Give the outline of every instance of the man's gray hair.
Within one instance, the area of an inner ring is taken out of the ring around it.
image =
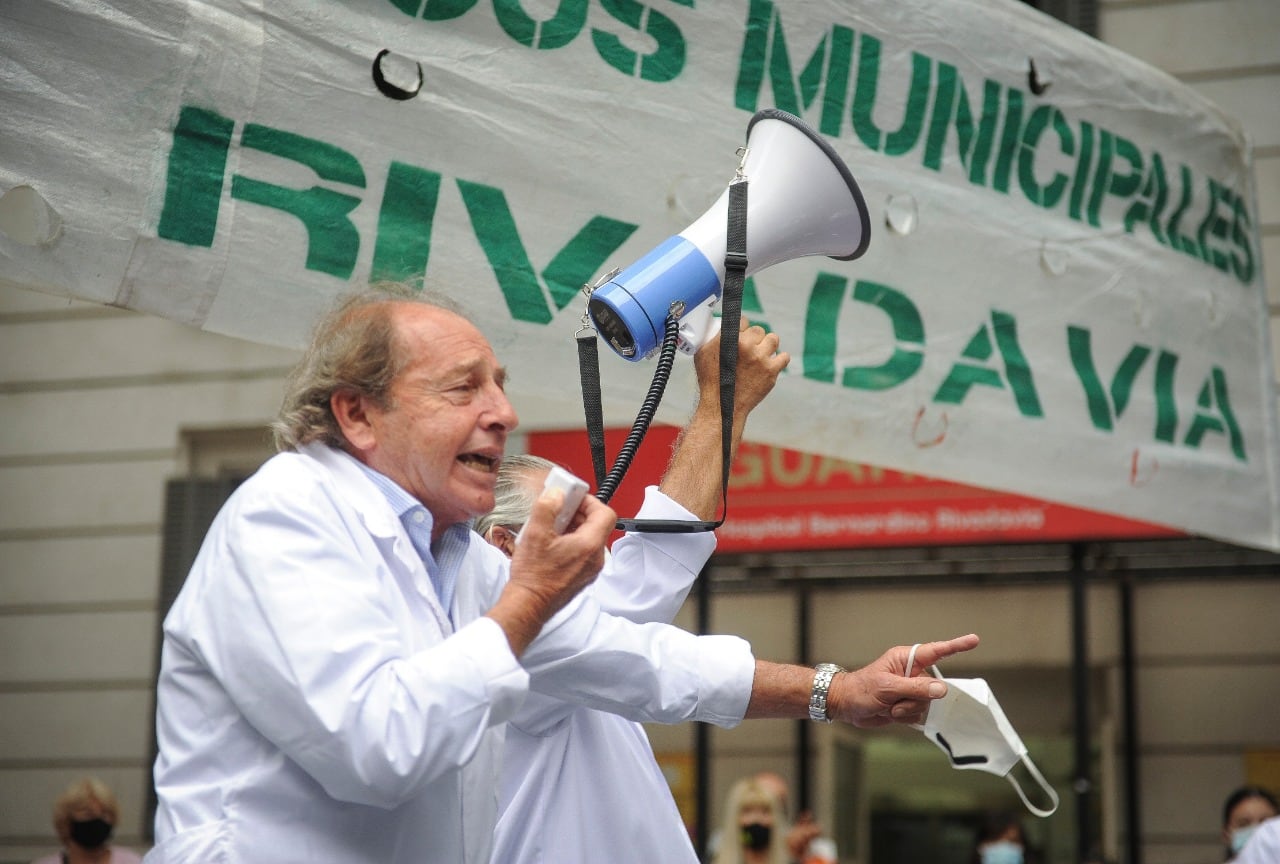
[[[466,317],[447,296],[422,291],[406,283],[376,283],[366,289],[343,297],[318,323],[307,348],[289,376],[281,409],[271,428],[277,450],[295,450],[301,445],[317,441],[342,449],[347,443],[330,405],[332,395],[348,389],[371,399],[379,408],[390,409],[390,386],[408,360],[399,349],[392,312],[396,303],[422,303]]]
[[[517,454],[503,457],[498,473],[495,489],[495,506],[490,512],[478,518],[473,529],[483,537],[496,524],[512,529],[517,529],[523,526],[528,519],[534,503],[541,493],[541,487],[529,481],[530,476],[536,473],[549,471],[556,463],[542,457],[530,454]]]

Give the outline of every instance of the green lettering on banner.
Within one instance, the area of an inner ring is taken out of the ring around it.
[[[1115,422],[1123,415],[1130,399],[1134,380],[1152,352],[1150,348],[1140,345],[1133,345],[1113,375],[1109,391],[1104,390],[1093,359],[1091,345],[1091,332],[1083,327],[1068,326],[1068,344],[1071,361],[1084,390],[1091,420],[1095,428],[1105,431],[1113,431]]]
[[[1100,137],[1099,156],[1087,213],[1089,224],[1100,228],[1101,222],[1099,213],[1105,194],[1111,194],[1123,199],[1132,197],[1141,189],[1144,166],[1142,155],[1136,146],[1121,136],[1102,130]],[[1129,171],[1116,174],[1114,161],[1117,155],[1129,163]]]
[[[1226,240],[1231,226],[1219,208],[1220,203],[1230,206],[1231,191],[1211,178],[1209,182],[1210,197],[1208,206],[1197,232],[1197,238],[1202,257],[1219,270],[1227,271],[1229,263],[1226,253],[1212,244],[1212,240]]]
[[[1093,425],[1102,431],[1111,431],[1128,404],[1136,377],[1152,352],[1149,347],[1138,345],[1132,346],[1113,377],[1110,389],[1110,402],[1097,373],[1092,355],[1090,330],[1072,325],[1068,330],[1068,341],[1071,360],[1084,389]],[[1215,366],[1201,388],[1198,398],[1198,410],[1184,439],[1187,446],[1197,450],[1206,432],[1226,433],[1235,458],[1246,462],[1244,439],[1229,402],[1225,374]],[[1157,357],[1154,389],[1156,409],[1155,440],[1174,444],[1178,416],[1174,389],[1177,355],[1161,350]]]
[[[1253,282],[1253,245],[1249,240],[1253,233],[1253,222],[1243,198],[1236,194],[1231,201],[1231,210],[1235,218],[1231,221],[1231,241],[1244,256],[1231,255],[1231,272],[1243,283]]]
[[[347,215],[361,202],[360,198],[319,186],[300,191],[237,175],[232,178],[231,197],[290,213],[303,223],[309,239],[305,267],[346,279],[351,277],[359,250],[360,234]],[[241,145],[307,165],[322,179],[365,188],[364,171],[354,157],[333,145],[296,134],[248,123],[241,136]]]
[[[798,116],[813,103],[822,83],[828,49],[834,42],[846,50],[853,40],[851,31],[835,40],[830,34],[822,37],[798,79],[794,77],[781,20],[771,0],[751,0],[735,89],[735,106],[753,112],[757,109],[767,69],[775,106]],[[844,58],[843,69],[849,69],[848,58]]]
[[[595,215],[549,263],[542,274],[557,310],[562,309],[580,295],[582,286],[591,281],[607,261],[637,229],[637,225]]]
[[[627,75],[658,83],[674,80],[683,70],[686,59],[686,42],[678,26],[671,18],[635,0],[601,0],[601,7],[616,20],[654,39],[658,49],[652,54],[642,55],[628,48],[618,36],[603,30],[593,28],[591,32],[592,41],[600,57],[611,66]],[[678,4],[692,7],[694,0],[672,0]]]
[[[441,177],[439,173],[394,161],[389,170],[382,199],[371,271],[373,280],[411,281],[423,275],[428,264],[434,215],[437,204]]]
[[[214,240],[228,153],[234,128],[234,122],[213,112],[184,105],[180,112],[169,157],[164,201],[157,230],[159,237],[194,246],[211,247]]]
[[[1200,257],[1199,252],[1194,240],[1180,233],[1181,222],[1192,202],[1194,180],[1190,170],[1186,165],[1180,165],[1181,193],[1178,203],[1168,223],[1168,233],[1170,244],[1173,248],[1196,257]]]
[[[1050,124],[1058,135],[1062,152],[1069,156],[1074,154],[1075,148],[1073,135],[1060,110],[1048,105],[1039,105],[1032,112],[1023,130],[1022,146],[1019,152],[1018,173],[1020,187],[1027,200],[1046,209],[1055,207],[1065,191],[1068,179],[1064,172],[1056,172],[1049,184],[1042,186],[1035,176],[1035,159],[1042,134]]]
[[[974,385],[981,385],[1004,390],[1004,380],[998,371],[983,365],[993,354],[993,342],[985,322],[972,337],[962,352],[960,357],[977,362],[969,363],[956,362],[935,394],[933,401],[950,404],[960,404]]]
[[[889,317],[895,342],[908,345],[895,344],[891,356],[882,364],[875,366],[851,366],[844,369],[841,379],[842,386],[853,389],[879,391],[893,388],[913,376],[923,364],[924,326],[918,309],[907,296],[888,286],[860,279],[854,286],[852,300],[878,308]],[[837,330],[842,309],[847,279],[827,273],[820,273],[810,296],[806,319],[803,354],[804,378],[834,383],[838,348]]]
[[[863,33],[858,66],[858,75],[851,112],[853,130],[860,140],[873,151],[882,151],[888,156],[900,156],[910,151],[919,140],[926,116],[932,77],[932,65],[928,57],[912,51],[912,73],[901,124],[892,132],[884,133],[875,122],[873,112],[879,96],[880,40]]]
[[[459,17],[468,12],[476,5],[477,0],[425,0],[422,4],[421,19],[428,21],[450,20]]]
[[[1042,417],[1043,413],[1028,364],[1017,340],[1016,319],[1007,313],[993,309],[990,326],[984,323],[974,335],[962,353],[962,357],[976,362],[970,363],[956,362],[934,396],[935,403],[961,404],[973,386],[982,385],[1004,390],[1007,382],[1014,395],[1018,409],[1025,417]],[[984,364],[993,355],[993,346],[999,350],[1003,364],[1003,373]]]
[[[548,323],[552,318],[552,312],[548,307],[541,288],[521,241],[503,192],[495,188],[458,179],[457,183],[477,237],[493,271],[512,317],[517,320],[535,323]]]
[[[1080,146],[1068,204],[1068,217],[1075,222],[1083,221],[1084,217],[1082,208],[1093,161],[1094,129],[1091,123],[1085,121],[1080,124]]]
[[[1021,149],[1020,143],[1023,131],[1023,94],[1019,91],[1010,89],[1006,95],[1006,108],[1000,146],[997,154],[996,163],[991,182],[992,189],[1003,194],[1008,194],[1013,165]]]
[[[411,17],[420,17],[424,20],[431,21],[449,20],[463,15],[476,5],[477,0],[388,0],[392,6]]]
[[[158,236],[190,245],[212,246],[234,122],[208,111],[185,106],[175,129]],[[416,281],[427,269],[441,174],[394,160],[389,166],[380,205],[370,275],[373,280]],[[305,267],[345,279],[352,275],[362,239],[349,215],[362,199],[319,186],[298,190],[234,174],[231,184],[231,197],[290,214],[302,221],[308,241]],[[516,230],[515,221],[500,189],[458,179],[458,186],[473,226],[514,319],[547,324],[553,315]],[[553,258],[542,273],[554,310],[562,310],[639,226],[596,215]],[[305,165],[323,180],[363,188],[366,175],[356,158],[334,145],[257,124],[247,124],[241,136],[241,145]]]
[[[1141,187],[1145,167],[1143,155],[1135,144],[1123,136],[1114,135],[1114,155],[1123,159],[1128,166],[1128,171],[1118,172],[1113,169],[1107,188],[1108,193],[1120,199],[1132,198]]]
[[[164,203],[157,231],[158,236],[190,245],[212,247],[234,121],[207,110],[183,106],[174,133]],[[343,278],[351,276],[359,249],[359,233],[347,215],[360,203],[360,198],[318,186],[300,191],[237,175],[232,176],[230,195],[234,198],[289,213],[300,220],[307,232],[308,244],[305,267]],[[245,125],[240,145],[308,166],[320,179],[365,188],[364,171],[352,155],[325,142],[255,124]]]
[[[1184,441],[1187,446],[1198,450],[1205,434],[1211,432],[1226,434],[1233,454],[1241,462],[1247,461],[1243,436],[1230,405],[1225,374],[1220,367],[1213,367],[1210,375],[1203,384],[1197,400],[1197,410]]]
[[[1241,196],[1233,194],[1233,204],[1232,241],[1241,255],[1231,254],[1231,269],[1239,280],[1247,284],[1252,281],[1254,274],[1254,260],[1250,238],[1252,234],[1252,220],[1245,201]]]
[[[1021,413],[1028,417],[1043,417],[1043,411],[1033,382],[1031,368],[1022,351],[1017,337],[1016,320],[1013,316],[1003,312],[992,310],[992,321],[996,342],[1004,361],[1006,375]]]
[[[1157,242],[1194,257],[1249,284],[1256,279],[1251,218],[1242,194],[1209,177],[1203,185],[1209,203],[1196,200],[1196,179],[1185,165],[1181,166],[1182,194],[1166,221],[1165,212],[1169,186],[1158,151],[1146,152],[1128,138],[1078,118],[1069,118],[1060,108],[1043,101],[1026,115],[1024,92],[991,79],[983,79],[981,115],[977,115],[957,66],[912,51],[910,82],[904,93],[882,93],[882,43],[879,37],[835,24],[822,36],[798,77],[794,73],[780,7],[771,0],[750,0],[734,95],[735,107],[753,112],[762,104],[765,84],[770,85],[775,106],[796,114],[820,105],[816,129],[834,138],[844,134],[843,115],[847,98],[853,134],[870,150],[899,158],[918,150],[921,167],[940,173],[959,163],[971,184],[1008,195],[1016,164],[1018,190],[1028,202],[1047,210],[1063,209],[1065,217],[1104,231],[1104,207],[1114,198],[1127,233],[1145,221]],[[1058,139],[1057,148],[1070,164],[1044,178],[1037,176],[1036,167],[1063,160],[1043,158],[1050,131]],[[899,126],[891,132],[881,127],[888,106],[902,106]],[[1184,217],[1196,226],[1179,232]],[[851,87],[848,77],[853,69],[856,77]]]
[[[1176,367],[1178,363],[1178,356],[1162,349],[1157,356],[1155,388],[1157,415],[1154,436],[1157,440],[1173,444],[1178,422],[1178,415],[1174,388]]]
[[[976,125],[968,95],[962,86],[956,68],[950,64],[938,63],[938,83],[923,160],[924,166],[936,171],[941,171],[948,130],[954,128],[957,135],[957,151],[972,183],[982,185],[986,184],[986,167],[990,158],[995,129],[999,116],[1001,89],[997,82],[989,80],[984,82],[982,115]]]
[[[555,14],[548,20],[534,19],[525,11],[519,0],[493,0],[493,7],[499,24],[510,37],[522,45],[540,50],[552,50],[564,47],[573,41],[585,25],[589,5],[588,0],[558,0]]]
[[[750,0],[734,91],[734,103],[737,108],[750,112],[756,111],[759,106],[759,96],[767,63],[770,30],[773,14],[773,8],[769,0]]]
[[[458,179],[457,183],[476,235],[493,271],[512,317],[520,321],[545,324],[553,317],[522,242],[503,192],[496,188]],[[593,218],[553,260],[544,273],[556,310],[563,309],[578,293],[580,289],[629,236],[637,226],[598,216]]]
[[[885,390],[894,387],[913,376],[923,365],[925,336],[923,321],[917,308],[907,296],[887,286],[859,279],[853,290],[853,300],[876,307],[889,316],[896,343],[904,343],[909,347],[896,344],[890,357],[879,366],[853,366],[845,369],[842,378],[843,386],[854,389],[873,390]]]
[[[1133,233],[1134,227],[1139,224],[1146,225],[1158,241],[1169,246],[1169,241],[1166,235],[1160,218],[1168,202],[1168,183],[1163,160],[1157,152],[1152,157],[1148,172],[1139,192],[1125,213],[1123,222],[1126,233]]]
[[[837,25],[833,27],[830,37],[830,58],[823,98],[819,129],[823,133],[835,137],[842,133],[844,112],[848,97],[849,84],[851,79],[854,33],[851,29]]]
[[[818,381],[833,383],[835,379],[837,344],[837,325],[848,280],[835,274],[821,272],[817,275],[806,309],[802,355],[803,377]]]
[[[744,314],[751,312],[763,315],[764,312],[753,277],[747,277],[744,282],[741,309]],[[762,327],[767,332],[771,332],[772,328],[766,320],[760,319],[748,319],[749,325]]]

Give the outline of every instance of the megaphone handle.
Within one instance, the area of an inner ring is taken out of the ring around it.
[[[722,297],[720,356],[720,403],[722,434],[722,514],[717,524],[722,524],[727,516],[728,489],[732,455],[732,429],[742,300],[747,264],[747,233],[748,183],[746,179],[736,179],[730,185],[727,211],[725,273]]]
[[[604,481],[607,471],[605,459],[603,416],[596,334],[594,330],[580,332],[576,338],[584,413],[597,489]]]

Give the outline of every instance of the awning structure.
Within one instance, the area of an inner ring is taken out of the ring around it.
[[[803,662],[817,662],[812,650],[812,610],[833,592],[854,592],[887,587],[982,588],[1011,585],[1065,586],[1069,589],[1072,758],[1071,785],[1057,789],[1064,800],[1074,798],[1074,845],[1079,859],[1099,845],[1104,832],[1095,815],[1101,780],[1096,774],[1094,729],[1091,722],[1094,664],[1089,645],[1101,635],[1099,621],[1089,619],[1089,590],[1115,591],[1118,632],[1110,634],[1119,648],[1119,704],[1114,706],[1121,746],[1117,756],[1116,818],[1125,861],[1143,861],[1141,757],[1144,737],[1138,714],[1139,674],[1135,627],[1142,585],[1168,581],[1275,580],[1280,572],[1280,554],[1195,537],[1087,542],[873,548],[797,552],[779,551],[716,555],[696,586],[698,630],[708,633],[717,599],[733,594],[763,592],[792,598],[795,610],[796,656]],[[796,721],[792,770],[800,809],[811,806],[814,790],[811,723]],[[711,746],[709,730],[695,730],[695,760],[700,778],[711,776]],[[713,807],[708,782],[697,785],[696,813]],[[700,849],[707,838],[697,837]]]

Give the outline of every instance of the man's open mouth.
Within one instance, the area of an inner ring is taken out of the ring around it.
[[[490,473],[496,473],[501,462],[500,458],[488,456],[477,453],[467,453],[459,456],[458,460],[468,467]]]

